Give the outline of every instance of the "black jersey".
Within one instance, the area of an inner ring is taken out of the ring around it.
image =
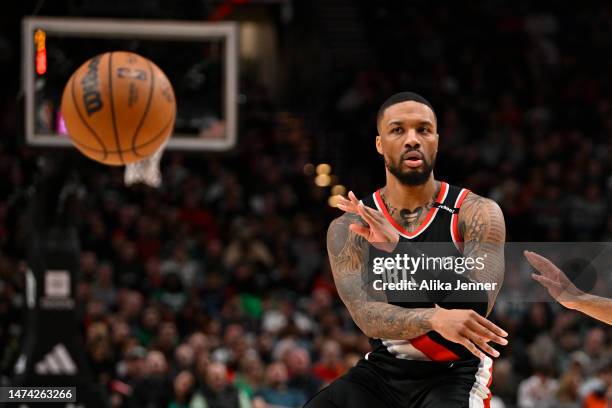
[[[447,243],[439,246],[444,253],[435,256],[462,257],[462,238],[458,226],[458,215],[462,202],[470,191],[441,182],[439,193],[434,204],[419,227],[413,232],[407,231],[391,217],[383,201],[379,190],[362,200],[364,204],[380,211],[395,228],[400,236],[400,243],[411,243],[408,248],[418,248],[420,243]],[[435,331],[431,331],[423,335],[412,339],[369,339],[373,349],[365,358],[381,367],[399,373],[408,368],[414,360],[448,362],[474,360],[474,355],[461,345],[447,340]],[[446,297],[441,297],[440,291],[420,291],[409,293],[410,301],[393,299],[394,294],[387,292],[389,303],[402,307],[410,308],[439,306],[449,309],[472,309],[485,316],[487,308],[487,296],[486,291],[465,293],[465,302],[461,300],[462,293],[453,292],[450,296],[455,297],[451,301]],[[448,272],[445,277],[454,280],[459,277],[453,272]],[[418,278],[419,280],[434,278],[420,272]],[[371,253],[379,251],[370,246]],[[459,278],[467,280],[467,276]]]

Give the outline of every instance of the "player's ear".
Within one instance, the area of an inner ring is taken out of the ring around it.
[[[379,135],[377,135],[376,138],[376,148],[379,154],[383,155],[382,142],[381,136]]]
[[[436,132],[434,135],[435,142],[434,151],[434,155],[437,155],[438,151],[439,143],[439,134]]]

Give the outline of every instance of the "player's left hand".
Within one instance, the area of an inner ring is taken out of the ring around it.
[[[575,286],[561,270],[548,259],[534,252],[528,251],[524,251],[524,255],[528,261],[541,274],[532,274],[532,278],[538,282],[548,290],[549,294],[565,307],[572,309],[574,308],[574,302],[578,301],[584,293]]]
[[[366,225],[355,224],[351,224],[349,228],[353,232],[361,236],[376,248],[388,252],[392,252],[399,241],[399,235],[395,229],[384,216],[381,212],[366,206],[357,199],[354,193],[351,190],[348,195],[348,199],[339,195],[338,208],[346,212],[355,214],[360,216]]]

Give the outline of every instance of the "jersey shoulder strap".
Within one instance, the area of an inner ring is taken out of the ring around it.
[[[363,204],[371,208],[376,209],[377,209],[376,202],[375,204],[374,198],[374,194],[376,193],[371,193],[367,195],[362,199],[360,200]]]
[[[458,213],[462,203],[465,198],[470,191],[470,190],[452,185],[448,184],[448,193],[445,195],[443,200],[438,201],[434,202],[433,206],[454,215]]]
[[[459,228],[459,212],[464,200],[471,190],[451,185],[449,185],[449,191],[444,201],[440,203],[433,203],[440,210],[450,213],[450,232],[451,238],[457,248],[461,252],[463,252],[463,237]]]

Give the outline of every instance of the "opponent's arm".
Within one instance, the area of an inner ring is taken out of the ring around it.
[[[463,345],[479,358],[483,358],[482,350],[497,357],[499,353],[487,344],[490,340],[505,346],[507,333],[472,310],[449,310],[438,307],[434,308],[405,308],[387,304],[384,292],[369,290],[365,287],[363,274],[366,273],[368,244],[366,237],[377,236],[370,243],[381,242],[386,227],[381,224],[384,220],[377,212],[362,206],[353,210],[365,217],[366,222],[359,216],[350,211],[332,222],[328,230],[327,240],[328,252],[336,287],[341,298],[358,327],[369,337],[392,339],[413,339],[433,329],[448,339]],[[394,238],[387,238],[391,247],[395,247]],[[357,206],[357,199],[352,195],[353,204]],[[344,204],[345,209],[350,204]]]
[[[585,314],[610,325],[612,325],[612,299],[589,294],[585,294],[573,301],[568,303],[568,307],[581,312]]]
[[[503,214],[499,206],[493,201],[470,192],[465,199],[458,214],[459,229],[463,237],[464,245],[463,256],[473,258],[482,257],[484,265],[482,269],[473,268],[468,275],[473,281],[484,283],[497,283],[495,290],[487,291],[488,299],[487,316],[492,310],[497,294],[501,288],[504,276],[504,247],[506,231]]]
[[[524,255],[528,261],[541,274],[532,274],[532,278],[541,284],[548,290],[549,294],[565,307],[579,311],[608,324],[612,326],[612,299],[602,297],[586,293],[577,288],[567,276],[553,263],[548,259],[534,252],[528,251],[524,251]]]

